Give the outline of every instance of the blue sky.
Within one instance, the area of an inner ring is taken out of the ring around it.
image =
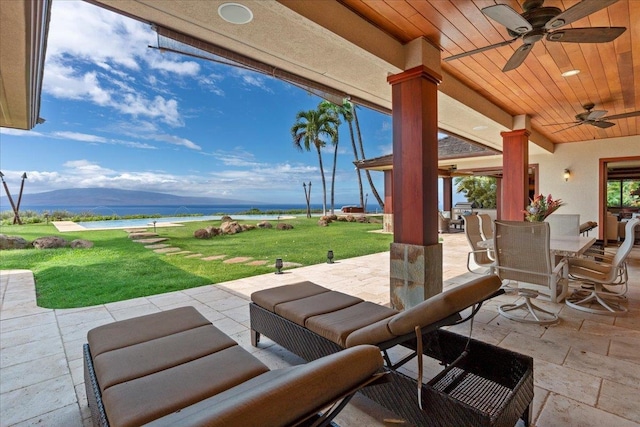
[[[55,0],[53,4],[42,94],[41,115],[46,121],[29,132],[0,128],[0,167],[13,194],[18,192],[21,175],[26,171],[25,193],[36,193],[66,188],[98,187],[154,191],[186,196],[217,197],[265,203],[304,203],[303,182],[313,182],[312,203],[321,204],[321,182],[317,156],[314,152],[299,152],[293,147],[290,131],[298,111],[316,108],[321,99],[288,84],[269,77],[231,67],[147,48],[157,44],[155,33],[146,25],[83,2]],[[361,107],[359,115],[366,155],[370,158],[391,153],[391,117]],[[340,129],[341,136],[336,179],[336,204],[358,204],[358,188],[348,128],[345,123]],[[328,194],[331,185],[332,148],[323,153]],[[371,172],[377,189],[383,195],[382,172]],[[369,194],[369,207],[376,204],[366,181],[364,191]]]

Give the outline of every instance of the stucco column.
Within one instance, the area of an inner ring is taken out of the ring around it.
[[[528,139],[530,132],[525,129],[520,129],[508,132],[500,132],[503,139],[503,173],[500,212],[500,219],[505,220],[524,221],[524,216],[523,210],[528,203],[528,189],[529,185],[528,160]]]
[[[440,74],[422,64],[387,79],[392,86],[393,150],[393,188],[394,241],[391,245],[390,287],[391,305],[400,310],[409,308],[442,291],[442,247],[438,240],[438,217],[437,213],[438,193],[437,86],[441,80]]]

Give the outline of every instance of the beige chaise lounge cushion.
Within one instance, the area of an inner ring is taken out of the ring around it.
[[[370,377],[382,367],[383,362],[378,348],[373,346],[360,346],[333,354],[306,364],[268,372],[250,380],[236,387],[150,423],[150,426],[206,426],[210,427],[243,426],[267,426],[274,427],[290,425],[306,415],[318,411],[330,403],[332,397],[350,391],[354,384],[361,383]]]
[[[211,324],[152,340],[103,353],[93,358],[95,371],[102,391],[116,384],[131,380],[197,359],[238,344]]]
[[[501,287],[501,280],[495,275],[481,277],[460,285],[434,296],[412,308],[399,313],[386,321],[379,322],[355,331],[348,336],[345,342],[347,347],[363,344],[378,344],[387,340],[413,332],[416,326],[424,327],[444,319],[449,316],[459,312],[489,297]]]
[[[362,299],[336,291],[328,291],[308,297],[282,303],[275,305],[275,313],[304,327],[306,320],[311,317],[340,310],[363,302]]]
[[[89,331],[87,336],[92,356],[94,358],[103,352],[125,347],[201,326],[212,324],[194,308],[188,306],[140,317],[120,321],[98,327]]]
[[[353,332],[366,326],[384,319],[390,318],[398,313],[397,311],[387,307],[369,302],[361,302],[361,303],[336,311],[308,318],[305,325],[306,328],[338,344],[343,347],[347,347],[346,342],[348,336]],[[372,341],[365,344],[377,344]]]
[[[330,290],[308,281],[291,284],[254,292],[251,296],[252,301],[264,308],[272,312],[275,312],[275,305],[304,298],[329,291]]]
[[[252,355],[237,345],[211,354],[207,356],[135,379],[114,385],[104,390],[102,397],[110,425],[120,427],[132,427],[142,425],[215,395],[268,371],[268,368]]]

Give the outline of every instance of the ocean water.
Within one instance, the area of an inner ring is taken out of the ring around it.
[[[206,216],[188,217],[171,217],[132,219],[97,221],[77,222],[77,224],[87,229],[103,229],[145,227],[159,225],[167,223],[184,223],[194,221],[206,221],[219,220],[223,217],[219,215],[204,215]],[[280,215],[237,215],[233,214],[233,220],[276,220],[280,219]]]
[[[188,205],[178,206],[174,205],[140,206],[66,206],[30,206],[20,205],[20,212],[29,211],[43,212],[64,211],[75,213],[91,213],[95,215],[113,216],[145,215],[177,216],[184,215],[217,215],[226,214],[230,215],[239,212],[245,212],[251,209],[258,209],[262,212],[271,211],[286,211],[295,209],[306,210],[306,205],[302,204],[275,204],[271,205]],[[311,205],[311,209],[321,209],[322,205]],[[340,205],[335,207],[338,211],[342,205]]]

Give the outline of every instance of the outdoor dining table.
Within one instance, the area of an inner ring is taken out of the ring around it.
[[[592,237],[578,235],[574,236],[565,235],[567,236],[555,236],[550,238],[550,254],[555,257],[558,262],[560,258],[575,257],[581,255],[595,243],[596,239]],[[494,241],[491,239],[478,242],[478,246],[483,248],[492,249],[494,248]]]

